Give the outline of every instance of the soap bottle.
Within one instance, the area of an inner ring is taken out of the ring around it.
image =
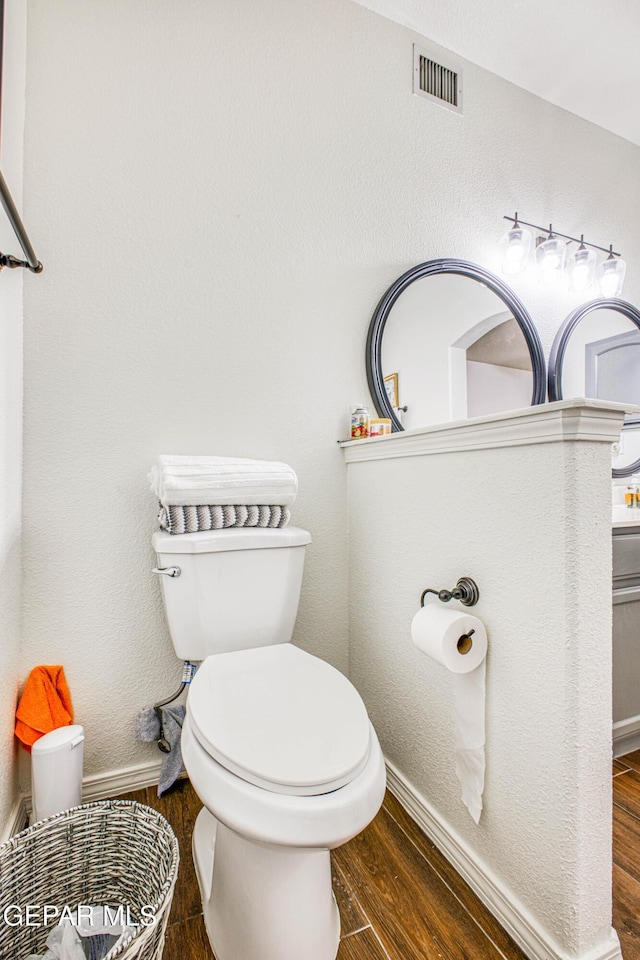
[[[369,412],[362,402],[359,402],[351,415],[351,439],[361,439],[370,437],[370,421]]]
[[[635,485],[630,485],[626,487],[625,496],[625,507],[632,509],[635,507],[636,497],[636,489]]]

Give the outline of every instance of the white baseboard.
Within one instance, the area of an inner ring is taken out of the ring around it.
[[[28,812],[25,795],[21,793],[17,798],[3,830],[0,834],[0,843],[3,843],[22,830],[27,825]]]
[[[640,715],[613,723],[613,757],[617,758],[634,751],[640,748]]]
[[[119,770],[112,771],[83,778],[83,803],[118,796],[150,786],[157,785],[163,758]]]
[[[409,814],[445,856],[512,938],[532,960],[623,960],[617,932],[612,927],[610,939],[587,954],[569,956],[539,925],[522,904],[515,900],[510,892],[485,864],[479,862],[467,845],[440,817],[424,797],[417,792],[391,762],[387,761],[387,775],[389,788]]]

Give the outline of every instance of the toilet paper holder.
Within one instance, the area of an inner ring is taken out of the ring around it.
[[[460,577],[455,586],[452,590],[436,590],[429,587],[422,592],[420,602],[422,608],[424,606],[425,596],[430,593],[434,594],[443,602],[448,602],[452,599],[459,600],[464,606],[473,606],[479,601],[479,590],[477,585],[474,580],[468,577]]]

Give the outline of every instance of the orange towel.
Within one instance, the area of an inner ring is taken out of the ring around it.
[[[27,751],[31,752],[31,745],[42,736],[50,731],[73,723],[73,709],[63,667],[59,666],[38,666],[32,669],[28,677],[16,711],[16,721],[15,734]]]

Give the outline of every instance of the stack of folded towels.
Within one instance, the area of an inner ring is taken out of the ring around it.
[[[297,492],[297,476],[287,464],[281,462],[219,457],[195,457],[162,455],[152,469],[149,478],[152,491],[160,501],[159,523],[162,528],[173,534],[179,534],[233,527],[282,527],[289,523],[290,510]]]

